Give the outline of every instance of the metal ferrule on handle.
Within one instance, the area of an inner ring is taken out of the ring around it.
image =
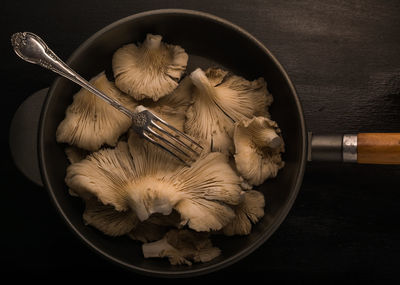
[[[355,134],[315,135],[309,132],[308,143],[308,161],[315,161],[347,162],[365,164],[400,164],[400,133],[363,133]]]
[[[308,161],[323,161],[340,162],[344,162],[357,163],[357,134],[335,134],[315,135],[309,132],[308,137]]]

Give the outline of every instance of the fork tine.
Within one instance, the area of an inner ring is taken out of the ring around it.
[[[141,134],[152,143],[158,146],[169,153],[174,157],[183,163],[187,166],[190,166],[190,164],[186,161],[180,157],[178,156],[169,149],[163,145],[159,143],[150,136],[147,134],[145,133]]]
[[[165,126],[179,134],[179,136],[185,137],[184,138],[198,147],[202,149],[203,149],[203,147],[186,134],[180,131],[162,119],[154,114],[153,112],[152,115],[157,121],[158,121],[165,125]]]
[[[190,146],[183,142],[183,141],[176,137],[172,134],[156,124],[155,122],[151,121],[152,122],[151,126],[154,127],[161,132],[169,137],[170,139],[179,144],[183,147],[192,152],[196,155],[199,155],[199,153]]]
[[[146,108],[140,105],[135,109],[136,111],[132,117],[132,128],[143,136],[149,141],[165,150],[169,153],[188,166],[190,166],[201,154],[203,147],[189,136],[180,131],[163,120]]]
[[[188,164],[187,162],[189,159],[191,163],[192,162],[194,161],[193,157],[189,155],[178,147],[173,144],[169,141],[164,138],[154,131],[150,129],[146,129],[143,133],[148,139],[149,135],[145,133],[146,131],[150,133],[151,136],[153,136],[159,140],[159,141],[154,140],[154,138],[152,138],[159,146],[163,146],[163,148],[168,150],[169,152],[174,154],[174,156],[180,158],[180,159],[185,161],[186,164]],[[176,153],[178,153],[183,156],[183,158],[181,157]],[[178,152],[174,153],[175,152],[173,151]]]

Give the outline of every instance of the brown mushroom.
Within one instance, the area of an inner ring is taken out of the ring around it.
[[[73,102],[67,109],[65,118],[58,127],[56,134],[57,141],[70,144],[89,151],[96,151],[104,144],[115,146],[120,136],[127,131],[131,124],[131,120],[127,116],[85,89],[82,89],[74,95]],[[108,81],[104,72],[90,80],[95,87],[120,103],[130,110],[134,110],[136,103],[116,88],[113,82]]]
[[[239,205],[235,206],[235,218],[227,225],[223,229],[223,233],[228,236],[237,235],[247,235],[251,233],[252,225],[259,221],[260,218],[264,216],[264,212],[265,202],[264,196],[261,192],[254,190],[248,190],[250,191],[245,191],[244,198],[242,202]]]
[[[213,246],[208,234],[206,233],[200,233],[184,229],[180,230],[176,229],[172,229],[159,241],[148,243],[143,243],[142,248],[143,254],[145,258],[160,258],[167,257],[172,265],[179,265],[183,264],[191,266],[193,262],[207,262],[215,258],[220,255],[221,251],[219,248]]]
[[[252,119],[242,120],[235,125],[234,137],[235,149],[235,157],[236,167],[241,176],[247,180],[251,185],[259,185],[269,178],[276,177],[279,170],[284,166],[284,162],[282,161],[281,154],[284,150],[284,142],[280,135],[280,131],[278,127],[277,123],[265,117],[255,117]]]
[[[150,98],[155,101],[172,92],[178,85],[178,83],[186,68],[188,57],[187,53],[181,47],[164,43],[160,35],[147,34],[145,41],[141,44],[137,45],[133,44],[128,44],[118,49],[113,56],[112,63],[116,86],[124,92],[130,95],[137,100],[141,100],[145,98]]]
[[[233,152],[233,144],[232,139],[234,123],[243,119],[252,117],[259,114],[264,114],[267,106],[272,102],[272,96],[268,93],[264,79],[260,78],[253,81],[248,81],[241,77],[230,74],[225,71],[217,69],[210,69],[205,72],[200,69],[197,69],[189,75],[195,87],[193,97],[194,103],[188,108],[187,119],[185,125],[185,131],[190,135],[199,139],[204,142],[211,151],[229,152]]]
[[[95,196],[105,205],[111,205],[118,211],[126,211],[132,208],[141,222],[148,219],[152,213],[170,214],[174,209],[180,213],[182,220],[182,224],[187,224],[190,228],[201,231],[219,230],[229,222],[235,215],[230,205],[238,205],[242,198],[242,191],[240,187],[241,180],[227,162],[227,158],[222,153],[210,153],[200,158],[190,167],[177,163],[171,163],[171,157],[157,147],[131,133],[136,139],[129,139],[129,152],[127,143],[120,142],[115,149],[103,149],[88,156],[80,162],[70,165],[67,169],[66,181],[68,186],[75,190],[79,195],[89,193]]]

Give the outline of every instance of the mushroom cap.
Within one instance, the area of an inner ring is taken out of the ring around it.
[[[105,205],[111,205],[118,211],[133,210],[141,222],[147,219],[154,213],[169,214],[174,209],[180,213],[183,224],[187,224],[190,228],[199,231],[219,230],[229,222],[234,217],[234,213],[230,205],[237,205],[242,200],[241,180],[230,166],[225,156],[220,153],[209,153],[197,160],[191,167],[187,167],[172,158],[169,154],[148,142],[138,137],[132,132],[128,141],[129,145],[124,142],[120,142],[115,149],[103,149],[88,156],[82,161],[72,164],[67,168],[66,183],[81,196],[89,193],[95,196]]]
[[[178,85],[178,83],[186,68],[188,59],[187,53],[179,46],[167,44],[161,41],[162,37],[158,35],[147,34],[145,41],[141,44],[137,45],[133,44],[128,44],[118,49],[113,55],[112,64],[116,86],[124,92],[139,100],[146,98],[150,98],[156,101],[160,98],[172,92]]]
[[[229,205],[238,205],[242,199],[243,192],[240,186],[241,180],[230,166],[225,155],[217,152],[213,152],[205,155],[197,160],[190,168],[186,167],[182,169],[170,178],[175,184],[184,198],[179,201],[174,207],[181,215],[183,221],[182,224],[187,224],[189,228],[199,231],[219,230],[230,221],[234,217],[234,213]]]
[[[96,151],[104,144],[115,146],[120,135],[127,131],[131,124],[131,120],[127,116],[85,89],[82,89],[74,95],[73,102],[67,109],[65,118],[58,127],[56,134],[57,141],[70,144],[89,151]],[[98,89],[110,97],[116,100],[127,108],[133,110],[137,104],[115,87],[114,83],[108,81],[104,72],[103,72],[89,81]]]
[[[277,123],[265,117],[255,117],[252,119],[242,120],[236,124],[234,133],[235,153],[234,157],[236,163],[236,167],[241,176],[247,180],[251,185],[259,185],[267,179],[271,177],[276,177],[278,170],[284,166],[284,162],[282,161],[281,154],[284,150],[284,143],[277,125]]]
[[[131,154],[137,165],[136,169],[141,170],[141,177],[149,177],[150,181],[144,181],[151,186],[138,188],[132,196],[138,216],[148,217],[152,212],[160,212],[164,208],[170,210],[174,209],[181,214],[182,224],[186,224],[191,228],[198,231],[207,231],[221,228],[233,218],[234,214],[229,205],[234,205],[239,203],[241,199],[240,179],[230,166],[225,156],[220,153],[210,153],[201,157],[189,167],[184,166],[173,158],[169,154],[148,142],[138,137],[135,133],[131,132],[128,142]],[[140,207],[146,202],[146,208]],[[156,185],[162,184],[162,187],[156,187]]]
[[[149,102],[148,104],[144,103],[145,106],[161,118],[179,130],[183,131],[186,118],[186,114],[187,110],[192,102],[192,93],[193,85],[189,77],[184,77],[186,78],[182,79],[178,86],[172,93],[167,95],[156,102]]]
[[[114,207],[109,205],[105,205],[98,201],[96,197],[85,201],[85,210],[83,214],[83,218],[86,225],[90,225],[96,228],[101,231],[105,234],[112,236],[119,236],[124,235],[132,231],[139,223],[139,221],[135,214],[131,210],[125,211],[116,211]]]
[[[65,153],[69,162],[72,164],[80,161],[85,158],[88,153],[88,152],[82,149],[72,146],[67,146],[65,149]],[[70,188],[68,191],[70,195],[75,197],[79,197],[79,196],[74,190]],[[90,194],[86,197],[82,197],[82,198],[87,200],[93,197]]]
[[[150,243],[146,243],[142,245],[143,254],[145,258],[160,257],[167,257],[172,265],[176,265],[185,264],[190,266],[194,262],[207,262],[215,258],[220,255],[221,251],[219,248],[213,246],[208,234],[195,232],[185,229],[178,230],[176,229],[172,229],[160,240]]]
[[[111,205],[118,211],[126,211],[130,209],[126,196],[126,188],[129,188],[130,182],[134,180],[133,165],[132,159],[129,152],[127,142],[120,142],[115,149],[103,149],[89,155],[81,161],[68,166],[65,180],[66,184],[80,196],[92,195],[96,197],[105,205]]]
[[[256,115],[265,113],[267,105],[272,102],[272,96],[268,93],[264,79],[260,78],[253,81],[248,81],[241,77],[233,75],[221,69],[208,69],[205,73],[202,69],[197,69],[191,73],[190,77],[195,87],[193,93],[193,99],[194,103],[189,107],[185,124],[185,131],[190,135],[204,141],[211,151],[233,152],[233,143],[232,139],[233,133],[234,123],[243,119],[250,118]]]
[[[250,191],[245,191],[244,198],[242,202],[239,205],[235,206],[235,218],[227,225],[223,229],[223,233],[228,236],[237,235],[246,235],[250,234],[252,226],[252,222],[254,224],[259,221],[260,218],[264,216],[264,212],[265,202],[264,196],[261,192],[254,190],[248,190]]]

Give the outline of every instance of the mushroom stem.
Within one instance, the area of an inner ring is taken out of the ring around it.
[[[268,144],[270,148],[274,149],[278,149],[282,144],[283,143],[282,139],[278,136],[276,136],[270,140],[269,144]]]
[[[159,48],[161,43],[162,37],[160,35],[156,35],[148,34],[145,41],[145,44],[148,49],[155,49]]]
[[[281,146],[283,142],[282,140],[273,128],[266,128],[261,131],[257,130],[254,130],[253,135],[253,139],[256,145],[265,146],[266,146],[273,149],[277,149]]]
[[[207,77],[204,72],[201,68],[198,68],[190,74],[190,77],[194,85],[198,88],[203,91],[207,94],[214,91]],[[201,91],[200,94],[202,93]]]

